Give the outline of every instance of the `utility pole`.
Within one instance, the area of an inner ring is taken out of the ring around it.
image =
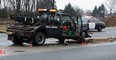
[[[19,15],[20,9],[20,0],[16,0],[17,9],[16,10],[16,15]]]

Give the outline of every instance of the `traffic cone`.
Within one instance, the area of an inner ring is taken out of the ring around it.
[[[91,46],[93,44],[89,43],[88,42],[88,46]]]
[[[33,46],[31,42],[30,47],[31,49]]]
[[[3,54],[6,54],[6,51],[4,51]]]
[[[2,50],[0,48],[0,55],[2,55]]]
[[[88,46],[91,46],[92,44],[92,39],[88,40]]]
[[[33,46],[33,41],[31,41],[30,44],[30,48],[34,47]]]
[[[82,46],[85,46],[86,45],[83,41],[82,44]]]

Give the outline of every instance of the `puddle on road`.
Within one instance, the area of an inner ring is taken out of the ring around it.
[[[13,52],[25,52],[25,50],[16,50]]]

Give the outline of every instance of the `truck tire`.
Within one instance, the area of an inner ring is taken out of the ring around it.
[[[23,40],[22,38],[14,37],[13,36],[13,41],[12,42],[16,45],[22,45],[24,41]]]
[[[59,43],[62,44],[64,43],[65,39],[60,38],[59,40],[58,38]]]
[[[36,33],[33,41],[33,45],[36,46],[40,46],[44,45],[45,41],[46,38],[44,33],[40,32],[39,32],[37,33]]]
[[[79,43],[85,42],[85,32],[83,32],[79,39]]]
[[[99,33],[100,32],[102,31],[102,27],[100,27],[97,29]]]

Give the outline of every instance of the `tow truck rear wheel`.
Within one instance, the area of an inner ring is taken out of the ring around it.
[[[46,38],[44,33],[40,32],[39,32],[37,33],[36,33],[33,41],[33,45],[36,46],[40,46],[44,45],[45,41]]]
[[[12,42],[16,45],[22,45],[24,41],[23,40],[22,38],[14,37],[13,36],[13,41]]]
[[[85,32],[83,32],[79,39],[79,43],[85,42]]]

